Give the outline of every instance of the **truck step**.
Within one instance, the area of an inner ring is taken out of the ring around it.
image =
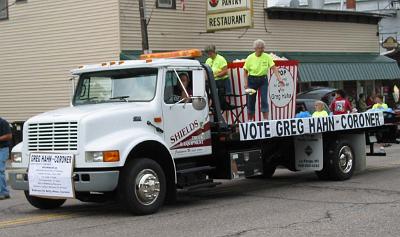
[[[208,183],[203,183],[190,186],[184,187],[183,190],[188,191],[190,191],[203,188],[212,188],[223,183],[219,182],[206,182]]]
[[[207,166],[200,166],[202,167],[197,167],[185,169],[179,170],[177,172],[178,176],[179,174],[182,175],[193,173],[201,172],[210,171],[215,169],[215,167]]]

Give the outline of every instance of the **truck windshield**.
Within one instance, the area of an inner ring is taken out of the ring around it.
[[[154,98],[156,89],[157,75],[158,70],[153,68],[138,68],[134,69],[106,71],[81,74],[74,98],[73,104],[78,105],[94,103],[120,102],[129,102],[150,101]]]

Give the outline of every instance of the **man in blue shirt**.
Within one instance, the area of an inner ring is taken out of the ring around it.
[[[5,175],[6,161],[7,161],[9,156],[9,152],[10,140],[12,139],[12,135],[11,130],[9,123],[5,120],[4,119],[0,118],[0,200],[4,200],[5,199],[10,198],[9,191],[7,188],[6,179]]]

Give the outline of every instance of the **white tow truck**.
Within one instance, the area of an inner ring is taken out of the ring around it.
[[[99,201],[111,198],[118,199],[131,212],[137,214],[148,214],[156,212],[165,202],[174,202],[178,189],[192,190],[197,188],[212,187],[216,185],[215,179],[232,179],[252,177],[270,178],[278,165],[291,170],[314,170],[320,179],[341,180],[350,179],[355,170],[365,169],[365,137],[371,129],[377,129],[384,124],[383,113],[372,113],[352,114],[322,118],[308,118],[258,121],[228,124],[225,120],[221,108],[221,97],[217,93],[217,87],[210,68],[194,59],[149,59],[143,60],[119,61],[79,67],[71,72],[79,78],[71,106],[37,115],[25,122],[23,130],[23,141],[12,149],[12,170],[9,176],[12,189],[23,190],[29,203],[40,209],[50,209],[60,207],[69,197],[85,201]],[[189,50],[166,56],[195,56],[199,51]],[[181,73],[190,78],[189,86],[182,90]],[[191,98],[182,98],[182,93]]]

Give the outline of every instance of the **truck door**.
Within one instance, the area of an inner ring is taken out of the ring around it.
[[[193,109],[191,97],[193,89],[193,80],[205,80],[203,68],[170,68],[165,70],[164,91],[164,100],[162,104],[163,119],[165,140],[168,145],[172,155],[175,158],[187,157],[211,154],[211,138],[209,118],[208,114],[209,110],[208,105],[201,110]]]

